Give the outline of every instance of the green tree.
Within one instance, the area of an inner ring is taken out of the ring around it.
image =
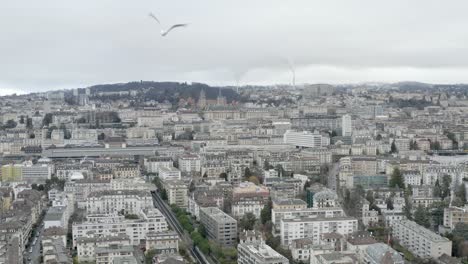
[[[375,201],[374,194],[372,191],[373,190],[368,190],[366,196],[366,200],[371,204],[369,205],[373,205]]]
[[[434,197],[440,197],[442,196],[442,192],[440,184],[438,179],[437,179],[434,185],[433,194]]]
[[[388,210],[393,210],[394,208],[394,207],[393,203],[392,198],[391,199],[390,197],[386,199],[386,205]]]
[[[197,229],[198,231],[202,236],[202,237],[206,238],[207,236],[207,231],[204,225],[202,224],[200,224]]]
[[[251,176],[252,176],[252,174],[250,170],[250,168],[246,167],[244,171],[244,178],[247,179]]]
[[[425,227],[428,228],[431,226],[429,216],[427,209],[421,206],[421,205],[417,207],[414,214],[414,221],[420,225]]]
[[[439,142],[437,141],[433,142],[431,142],[430,145],[430,149],[433,150],[440,150],[441,148],[441,146]]]
[[[411,200],[409,194],[405,192],[404,199],[405,197],[405,204],[403,208],[403,212],[407,218],[407,219],[412,220],[412,205]]]
[[[382,135],[380,134],[379,133],[376,137],[377,142],[378,141],[382,140]]]
[[[254,183],[255,185],[259,185],[260,183],[260,182],[257,176],[253,176],[253,175],[249,177],[248,180],[250,182]]]
[[[43,126],[49,126],[49,125],[52,121],[52,114],[50,113],[48,113],[44,116],[43,121]]]
[[[225,180],[226,182],[227,180],[227,173],[223,172],[219,175],[219,178],[221,178]]]
[[[239,223],[240,230],[253,230],[256,220],[256,218],[254,214],[250,212],[249,212],[245,214],[244,214]]]
[[[441,192],[441,198],[444,199],[450,195],[450,188],[452,180],[450,175],[444,175],[442,179]]]
[[[168,199],[167,191],[164,189],[162,189],[161,194],[161,199],[163,199],[165,201],[169,200]]]
[[[392,175],[390,181],[390,187],[397,187],[401,188],[404,186],[403,179],[400,169],[397,167],[396,166],[393,170]]]
[[[156,250],[154,249],[150,249],[152,250],[147,250],[145,253],[145,262],[146,264],[150,264],[153,263],[153,259],[156,254]]]
[[[391,145],[391,149],[390,153],[398,153],[398,150],[395,143],[395,141],[394,139]]]
[[[466,188],[464,184],[462,183],[463,184],[459,185],[456,191],[456,193],[455,193],[458,198],[460,198],[463,203],[465,203],[467,199],[466,199],[467,197],[466,192]]]
[[[436,202],[431,205],[430,215],[431,214],[432,221],[434,224],[434,225],[438,226],[443,224],[444,208],[445,208],[449,205],[445,202]]]
[[[261,222],[262,224],[266,224],[267,221],[271,221],[271,216],[272,202],[270,198],[269,200],[262,210],[261,213]]]
[[[3,127],[7,129],[15,128],[17,125],[17,123],[13,120],[8,120]]]

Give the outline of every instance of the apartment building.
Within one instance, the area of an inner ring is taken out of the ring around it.
[[[400,244],[416,255],[423,258],[437,258],[444,254],[451,255],[452,249],[452,242],[446,238],[442,237],[410,220],[402,220],[394,222],[392,232],[393,237],[399,240]]]
[[[197,155],[182,155],[184,156],[180,156],[178,160],[179,166],[180,171],[185,172],[200,172],[201,170],[201,160],[199,156]]]
[[[160,167],[159,168],[159,178],[163,180],[163,181],[170,180],[180,180],[181,178],[181,171],[178,169],[172,166],[167,167],[163,166],[162,166]]]
[[[144,165],[147,172],[152,173],[159,173],[159,168],[162,167],[169,167],[173,166],[173,161],[171,157],[168,157],[164,156],[162,157],[158,157],[148,158],[144,160]]]
[[[116,212],[123,212],[126,214],[137,214],[144,209],[153,207],[153,202],[152,197],[149,191],[135,190],[108,190],[104,191],[100,191],[92,193],[87,197],[86,202],[86,210],[88,214],[110,214]]]
[[[313,239],[314,243],[319,244],[321,234],[335,232],[343,235],[347,235],[357,231],[358,227],[358,223],[357,219],[350,217],[331,217],[329,218],[319,217],[301,216],[303,217],[289,218],[285,218],[281,220],[280,227],[281,244],[283,247],[287,247],[291,244],[293,240],[308,237]]]
[[[363,253],[364,253],[364,262],[370,264],[381,264],[385,263],[400,264],[404,264],[405,262],[402,256],[395,250],[386,244],[381,243],[377,243],[368,246]]]
[[[98,237],[116,235],[120,234],[123,235],[127,235],[130,239],[132,245],[138,245],[144,242],[147,232],[161,232],[169,230],[166,220],[159,210],[155,208],[151,209],[147,209],[139,213],[138,219],[125,219],[124,215],[112,214],[104,214],[88,215],[85,221],[73,223],[72,227],[73,241],[73,245],[77,246],[77,239],[83,237]]]
[[[213,240],[219,243],[220,245],[228,247],[229,246],[235,246],[237,242],[237,221],[233,218],[216,207],[208,207],[204,208],[200,208],[200,221],[204,226],[207,231],[208,238]]]
[[[122,245],[126,246],[131,245],[130,238],[126,235],[119,234],[119,235],[104,236],[94,237],[82,237],[78,238],[76,242],[77,254],[78,260],[81,262],[92,262],[96,260],[96,251],[95,253],[96,248],[108,247],[115,244]]]
[[[183,208],[187,208],[188,206],[188,185],[186,182],[179,180],[166,180],[168,181],[163,181],[163,186],[166,191],[168,198],[168,203],[177,205],[179,207]]]
[[[281,219],[291,218],[312,216],[326,218],[341,217],[346,215],[341,207],[325,207],[323,208],[305,208],[283,209],[275,209],[277,208],[272,209],[272,222],[275,228],[279,230],[281,223]]]
[[[455,207],[444,208],[444,220],[443,224],[444,226],[453,230],[458,223],[463,223],[468,224],[468,205],[465,205],[463,208]]]
[[[238,256],[237,263],[242,264],[289,264],[289,260],[285,257],[277,252],[269,246],[262,241],[260,242],[250,242],[240,243],[237,247],[238,252]]]
[[[311,148],[316,148],[328,146],[330,143],[330,138],[316,131],[312,133],[308,131],[296,131],[288,130],[284,135],[283,139],[284,143],[298,147]]]
[[[146,235],[146,250],[155,250],[156,254],[177,254],[179,251],[179,245],[178,247],[179,238],[178,234],[174,231],[168,231],[166,232],[148,232]]]

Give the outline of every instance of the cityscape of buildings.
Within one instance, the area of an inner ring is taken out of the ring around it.
[[[300,85],[213,87],[201,84],[140,82],[0,97],[0,264],[23,263],[60,263],[137,264],[148,263],[333,264],[468,263],[468,87],[463,85],[425,85],[408,83],[345,85]]]

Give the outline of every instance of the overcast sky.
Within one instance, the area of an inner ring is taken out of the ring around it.
[[[74,1],[52,0],[0,1],[0,94],[80,87],[103,83],[125,82],[138,80],[204,82],[211,84],[233,85],[238,77],[241,84],[291,83],[291,75],[288,70],[287,57],[294,61],[297,74],[296,83],[313,83],[317,82],[340,83],[380,81],[418,81],[438,83],[468,83],[468,2],[464,0],[439,1],[429,0],[397,0],[387,1],[365,0],[239,0],[231,1],[209,0],[126,0],[84,0]],[[166,27],[173,23],[190,23],[189,27],[175,30],[163,39],[159,34],[160,27],[147,16],[149,12],[155,13]]]

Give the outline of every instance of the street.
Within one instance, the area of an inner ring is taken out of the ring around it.
[[[42,234],[44,229],[42,224],[43,224],[42,218],[41,220],[38,224],[34,238],[32,238],[30,246],[25,249],[24,258],[24,262],[27,263],[36,264],[40,264],[41,262],[41,257],[42,253],[40,252],[41,250],[41,244]],[[32,253],[30,253],[30,250],[32,246]],[[35,241],[34,245],[33,241]]]
[[[333,163],[328,173],[328,188],[329,188],[335,191],[337,190],[337,178],[339,171],[339,162],[335,162],[337,163]]]
[[[193,243],[190,237],[182,227],[173,213],[171,209],[161,198],[158,193],[152,192],[153,199],[155,207],[158,208],[165,217],[171,227],[178,233],[180,238],[184,241],[187,246],[187,248],[191,254],[198,263],[209,263],[201,252],[196,247],[192,247]]]

